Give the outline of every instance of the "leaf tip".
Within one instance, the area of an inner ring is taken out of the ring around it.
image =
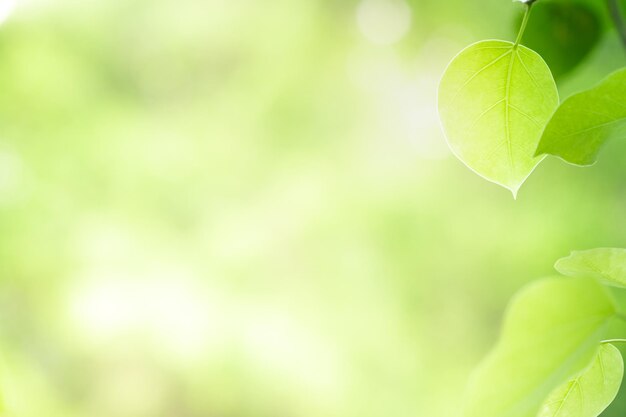
[[[521,184],[518,185],[508,186],[505,187],[512,193],[512,195],[514,200],[517,200],[519,190],[521,186]]]

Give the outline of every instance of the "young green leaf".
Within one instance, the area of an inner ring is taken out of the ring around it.
[[[585,4],[569,2],[538,2],[533,8],[533,13],[522,38],[522,44],[536,51],[545,59],[553,74],[557,79],[573,69],[587,57],[601,38],[602,28],[601,22],[594,9]],[[520,27],[518,22],[515,27]]]
[[[505,318],[499,342],[491,353],[475,373],[469,388],[465,416],[470,417],[536,417],[543,402],[553,390],[589,366],[597,351],[598,345],[605,336],[610,318],[615,314],[615,307],[605,287],[592,278],[568,278],[560,277],[540,280],[521,291],[512,301]]]
[[[583,251],[574,251],[567,257],[559,259],[555,264],[555,269],[559,272],[564,275],[576,277],[591,277],[616,286],[626,287],[626,249],[614,248],[599,248]]]
[[[597,86],[589,90],[573,95],[562,103],[547,125],[537,149],[536,155],[549,154],[557,156],[570,163],[578,165],[591,165],[596,161],[599,150],[609,138],[626,137],[626,67],[612,74]]]
[[[622,381],[624,368],[623,361],[620,351],[611,344],[602,344],[599,349],[597,354],[590,367],[555,390],[544,403],[537,417],[597,417],[608,407],[615,398],[619,390]]]
[[[439,114],[448,144],[456,156],[470,168],[486,179],[510,189],[515,196],[521,185],[542,159],[534,156],[534,151],[540,139],[542,131],[559,102],[556,86],[548,67],[538,54],[523,46],[504,41],[492,40],[475,43],[462,51],[451,62],[445,72],[439,87]]]

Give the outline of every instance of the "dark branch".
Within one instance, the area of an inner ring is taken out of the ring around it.
[[[626,49],[626,23],[624,20],[619,2],[619,0],[607,0],[607,4],[614,24],[624,46]]]

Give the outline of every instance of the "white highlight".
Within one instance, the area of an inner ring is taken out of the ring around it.
[[[219,342],[225,325],[225,315],[220,306],[219,298],[212,296],[201,286],[194,284],[192,279],[174,271],[168,269],[161,271],[152,271],[140,278],[120,275],[94,277],[78,287],[71,296],[69,305],[71,318],[86,337],[96,343],[113,342],[130,335],[137,335],[153,342],[171,357],[192,361],[208,350],[214,349],[214,343]]]
[[[400,41],[410,30],[412,18],[410,6],[403,0],[363,0],[358,7],[357,12],[357,22],[360,30],[364,37],[374,44],[383,45],[389,45]]]
[[[20,188],[23,187],[24,168],[22,159],[19,155],[7,149],[0,149],[0,204],[6,204],[12,202],[18,198],[21,192]]]
[[[0,23],[2,23],[7,20],[7,19],[13,12],[16,7],[17,3],[17,0],[0,0]]]

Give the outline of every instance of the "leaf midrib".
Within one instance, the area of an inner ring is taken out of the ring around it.
[[[511,51],[511,56],[507,72],[507,77],[505,87],[505,98],[504,96],[505,104],[505,139],[507,144],[507,148],[509,160],[509,168],[511,177],[513,177],[514,169],[514,162],[512,152],[512,147],[510,135],[510,96],[512,73],[513,68],[515,60],[515,53],[512,53],[517,51],[517,45],[514,45]]]
[[[576,377],[575,379],[571,381],[566,391],[566,395],[560,400],[560,402],[559,406],[555,412],[552,417],[558,417],[568,399],[570,395],[574,390],[574,386],[578,386],[581,397],[582,399],[582,388],[580,385],[579,381],[580,377]]]
[[[566,138],[578,135],[592,131],[596,129],[597,129],[609,126],[619,122],[623,122],[626,121],[626,116],[624,117],[620,117],[608,122],[603,123],[583,129],[566,135],[563,135],[562,138]]]

